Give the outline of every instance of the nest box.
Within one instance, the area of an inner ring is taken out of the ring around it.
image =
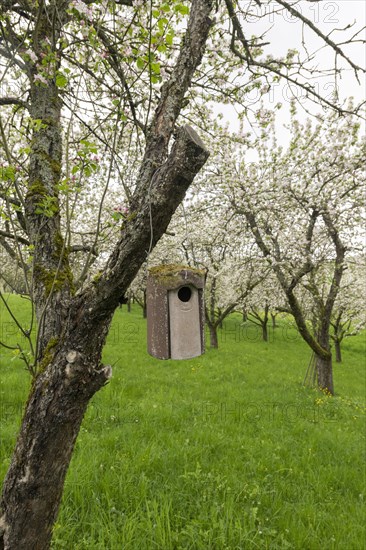
[[[195,357],[203,354],[205,347],[204,335],[205,321],[204,299],[203,295],[206,275],[205,271],[179,265],[162,265],[150,269],[147,281],[147,330],[148,354],[160,359],[186,359]]]

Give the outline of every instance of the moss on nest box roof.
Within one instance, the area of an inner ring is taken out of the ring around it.
[[[149,271],[149,273],[160,285],[173,288],[182,283],[188,276],[189,282],[196,283],[201,282],[198,286],[202,286],[202,281],[205,277],[206,271],[179,264],[165,264],[153,267]]]

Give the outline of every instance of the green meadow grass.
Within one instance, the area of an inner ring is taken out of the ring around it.
[[[130,314],[123,309],[116,312],[104,354],[104,362],[113,365],[113,377],[110,383],[93,398],[83,423],[67,477],[61,510],[54,531],[52,550],[99,550],[242,549],[361,550],[365,548],[365,334],[346,340],[343,347],[344,363],[334,366],[336,396],[332,398],[301,385],[311,353],[287,320],[282,320],[278,328],[270,331],[270,341],[264,344],[254,326],[241,324],[240,315],[232,315],[219,334],[219,350],[208,350],[202,357],[184,361],[159,361],[146,354],[146,324],[136,306]],[[0,475],[2,480],[7,470],[29,384],[29,377],[19,360],[11,358],[11,351],[1,350],[0,415],[1,421]],[[27,303],[14,296],[9,296],[25,325],[27,316]],[[7,314],[3,312],[3,330],[10,339],[11,327]]]

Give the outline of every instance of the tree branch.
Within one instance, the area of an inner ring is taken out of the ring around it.
[[[366,70],[352,62],[350,58],[346,56],[339,46],[326,35],[321,32],[321,31],[314,23],[284,0],[276,0],[279,4],[286,8],[291,14],[301,20],[319,36],[323,39],[325,43],[329,45],[334,51],[348,62],[350,66],[354,69],[356,77],[359,83],[358,71],[366,72]]]
[[[96,255],[98,254],[94,246],[86,245],[72,245],[69,250],[69,253],[84,252],[90,252],[94,255]]]
[[[7,97],[9,98],[0,98],[0,105],[18,105],[23,107],[27,109],[29,109],[29,104],[25,101],[17,98],[11,97]]]
[[[240,59],[246,62],[249,66],[262,68],[267,71],[271,72],[304,90],[323,104],[327,105],[342,115],[350,112],[339,107],[319,94],[310,84],[301,82],[278,69],[275,65],[284,64],[275,59],[269,62],[263,62],[255,60],[251,54],[249,42],[245,37],[241,24],[235,12],[232,0],[225,0],[229,15],[233,25],[233,33],[230,48],[233,53]],[[336,52],[347,60],[355,70],[364,70],[353,64],[349,58],[345,56],[340,48],[308,20],[303,18],[300,13],[294,10],[296,17],[309,22],[313,26],[313,30],[317,29],[319,35],[324,39],[327,44],[331,45]],[[235,41],[236,35],[245,50],[245,56],[235,47]],[[285,7],[287,3],[282,0],[276,0]],[[357,71],[355,76],[358,78]]]
[[[14,235],[8,232],[1,230],[0,231],[0,235],[3,237],[12,239],[17,241],[28,246],[29,246],[30,242],[26,239],[20,236]]]

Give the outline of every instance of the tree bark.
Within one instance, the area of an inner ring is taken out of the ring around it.
[[[278,325],[277,325],[276,321],[277,313],[275,313],[271,312],[272,326],[273,329],[277,328]]]
[[[318,388],[324,391],[333,395],[334,393],[333,377],[332,364],[332,357],[327,359],[316,355],[316,367],[318,384]]]
[[[65,477],[79,430],[88,402],[95,392],[107,382],[111,375],[111,367],[98,365],[97,359],[69,349],[65,346],[57,354],[48,370],[36,379],[27,406],[11,465],[4,482],[1,507],[3,512],[0,525],[3,537],[0,538],[0,548],[7,550],[45,550],[49,548],[52,528],[57,516]]]
[[[335,338],[334,341],[335,354],[335,358],[337,363],[341,363],[342,361],[341,342],[339,339]]]
[[[318,335],[318,340],[322,349],[328,352],[327,356],[321,354],[316,354],[316,367],[318,386],[319,389],[333,395],[334,393],[333,377],[332,360],[332,356],[330,348],[330,339],[328,330],[327,331],[325,327]]]
[[[210,341],[210,347],[214,349],[218,349],[218,345],[217,328],[215,325],[209,325]]]

